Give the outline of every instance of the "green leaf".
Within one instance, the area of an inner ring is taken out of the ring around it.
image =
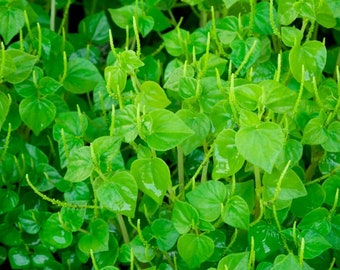
[[[107,222],[101,219],[95,219],[90,223],[89,228],[89,232],[81,237],[79,240],[78,245],[79,249],[83,252],[89,254],[91,249],[94,253],[105,251],[107,251],[109,246],[108,244],[109,242],[109,227]]]
[[[137,23],[138,25],[138,29],[141,33],[142,37],[146,37],[153,29],[155,25],[155,21],[153,17],[143,15],[145,16],[140,16]]]
[[[248,206],[248,205],[243,198],[237,195],[233,195],[235,196],[230,197],[224,207],[222,214],[222,218],[225,223],[233,227],[248,230],[249,226],[249,220],[250,212]]]
[[[198,186],[193,190],[187,193],[186,196],[189,202],[198,210],[200,219],[206,221],[211,222],[217,219],[221,214],[222,206],[227,196],[226,187],[222,182],[216,181],[207,181]]]
[[[308,90],[312,92],[314,91],[313,84],[313,77],[315,77],[316,83],[320,83],[322,72],[326,64],[327,52],[326,48],[324,44],[318,41],[314,40],[315,41],[307,41],[302,45],[296,44],[291,50],[289,54],[290,71],[292,72],[294,78],[299,82],[304,78],[304,85]],[[304,68],[304,74],[302,74],[302,65]]]
[[[144,118],[142,124],[142,132],[141,137],[148,143],[149,147],[159,151],[165,151],[173,148],[182,143],[186,139],[193,135],[193,131],[175,114],[170,111],[164,109],[160,109],[149,112]]]
[[[145,108],[146,112],[150,111],[154,109],[163,109],[165,108],[171,103],[162,87],[157,83],[152,81],[146,81],[141,84],[140,88],[141,92],[139,94],[137,98],[137,100],[139,100],[141,108]]]
[[[34,66],[38,60],[36,56],[29,54],[23,51],[14,49],[11,49],[6,51],[6,57],[10,57],[13,61],[15,64],[16,68],[15,72],[13,72],[5,76],[5,80],[13,84],[17,84],[24,81],[24,80],[28,78],[31,73]]]
[[[226,178],[234,174],[240,170],[244,162],[244,158],[240,154],[235,144],[235,136],[236,132],[230,129],[226,129],[219,133],[215,140],[213,157],[214,159],[214,166],[212,174],[213,179]]]
[[[280,24],[284,25],[288,25],[292,23],[297,17],[298,16],[298,12],[295,9],[296,0],[282,0],[278,2],[278,20]]]
[[[40,89],[39,90],[42,95],[47,95],[55,93],[62,85],[57,81],[54,79],[50,77],[43,77],[43,78],[39,80],[39,85]]]
[[[10,263],[11,269],[28,269],[32,266],[31,263],[32,263],[30,255],[25,247],[21,246],[17,247],[12,247],[8,252],[8,258]]]
[[[279,194],[276,202],[274,202],[277,210],[284,208],[284,206],[280,206],[280,202],[290,201],[290,200],[307,195],[307,192],[304,185],[299,177],[292,169],[288,169],[288,170],[283,177],[281,184],[279,188]],[[263,193],[263,197],[264,201],[271,201],[274,197],[277,189],[277,185],[282,173],[281,171],[275,169],[270,173],[265,173],[262,180],[264,188]]]
[[[279,270],[294,269],[299,270],[306,269],[301,267],[297,258],[291,253],[290,253],[279,260],[278,261],[278,256],[275,260],[274,265],[271,269],[274,270]]]
[[[0,131],[2,127],[2,126],[6,120],[6,118],[9,112],[11,101],[9,97],[5,94],[6,93],[0,92]]]
[[[166,50],[171,56],[177,57],[185,54],[189,40],[190,34],[189,32],[185,30],[180,28],[176,28],[176,29],[170,31],[165,34],[162,35]]]
[[[262,123],[255,126],[251,126],[242,128],[236,133],[235,140],[236,145],[238,150],[245,159],[269,173],[272,171],[273,167],[278,156],[282,150],[283,146],[284,137],[281,128],[278,124],[274,123]]]
[[[282,84],[278,82],[271,80],[265,80],[258,84],[262,87],[263,91],[262,101],[265,106],[271,110],[277,113],[286,113],[292,111],[297,96],[295,91],[294,91]]]
[[[270,6],[269,2],[260,2],[255,5],[254,24],[254,31],[262,35],[272,35],[273,33],[269,13],[270,15]],[[273,8],[273,16],[274,22],[276,22],[276,18],[277,16],[275,8]]]
[[[27,98],[22,100],[19,106],[19,112],[22,120],[28,127],[32,129],[35,135],[39,135],[41,131],[48,127],[54,119],[56,114],[56,108],[54,104],[49,100],[45,98],[39,98],[33,97],[31,98]]]
[[[41,240],[47,244],[57,249],[61,249],[66,248],[72,244],[73,237],[72,232],[69,231],[64,228],[60,221],[58,213],[53,213],[47,220],[43,225],[40,235]]]
[[[77,149],[74,149],[70,154],[69,162],[67,168],[66,175],[65,173],[64,179],[71,182],[79,182],[83,181],[88,178],[91,174],[94,168],[92,161],[90,150],[90,147],[86,146],[84,146]]]
[[[18,205],[19,201],[19,197],[17,193],[15,191],[7,189],[0,189],[0,214],[2,214],[8,212],[12,210]]]
[[[335,202],[335,197],[337,188],[338,189],[340,189],[340,178],[338,175],[334,175],[329,177],[323,182],[322,186],[326,194],[325,203],[328,205],[333,206]],[[337,205],[339,208],[340,206],[340,200],[338,200]]]
[[[207,236],[203,235],[189,234],[184,234],[179,238],[177,243],[177,247],[179,254],[183,259],[186,263],[192,267],[198,267],[204,262],[209,259],[209,257],[213,254],[214,250],[214,243],[212,239]]]
[[[199,215],[196,209],[190,204],[186,202],[178,201],[176,201],[173,208],[172,213],[172,217],[171,219],[176,229],[180,234],[184,234],[188,232],[189,232],[192,227],[197,227],[199,220]]]
[[[50,251],[47,247],[40,245],[39,245],[35,247],[32,255],[32,260],[33,266],[42,268],[45,267],[51,267],[51,263],[54,262],[54,258]]]
[[[139,68],[140,67],[144,66],[144,63],[139,59],[134,51],[130,50],[126,50],[122,52],[118,55],[119,62],[122,70],[122,71],[127,73],[130,74],[134,72],[134,70]]]
[[[156,238],[157,246],[161,251],[165,252],[169,250],[174,246],[177,241],[179,234],[176,230],[171,220],[165,219],[161,218],[163,219],[155,219],[151,225],[151,229],[153,233],[155,238]]]
[[[309,229],[301,232],[300,237],[303,237],[305,241],[304,258],[307,259],[312,259],[317,257],[325,251],[332,247],[332,245],[326,240],[324,236],[323,236],[319,233],[311,229]]]
[[[87,36],[88,40],[95,44],[102,45],[108,42],[109,38],[108,33],[110,26],[107,18],[104,11],[91,15],[86,16],[78,25],[79,33],[83,33]]]
[[[134,255],[137,259],[139,261],[145,263],[151,262],[156,255],[156,250],[151,247],[149,243],[145,243],[146,240],[147,242],[153,236],[151,230],[151,229],[148,225],[142,232],[145,241],[142,241],[138,235],[133,239],[130,243],[131,248]]]
[[[116,135],[123,138],[125,142],[129,143],[135,140],[138,134],[137,121],[137,107],[134,105],[130,104],[121,109],[117,111],[115,119],[115,135]]]
[[[237,86],[234,87],[234,90],[237,103],[243,108],[249,110],[253,111],[253,110],[257,109],[260,104],[260,100],[263,95],[263,88],[262,88],[257,84],[252,84],[248,83],[250,84],[244,84]]]
[[[29,209],[19,215],[18,218],[19,221],[21,226],[26,233],[31,234],[35,234],[39,232],[43,223],[45,221],[47,213],[49,215],[47,212],[39,212],[38,210],[34,209]]]
[[[109,12],[111,16],[111,18],[117,26],[123,29],[126,29],[126,25],[127,26],[132,29],[133,23],[133,16],[138,16],[141,12],[140,8],[135,6],[136,5],[126,5],[119,8],[113,9],[108,9]]]
[[[288,27],[281,27],[281,31],[282,41],[285,45],[289,47],[293,47],[295,43],[300,43],[303,37],[303,35],[302,31],[294,27],[286,26]]]
[[[336,215],[331,218],[331,230],[330,234],[325,237],[328,242],[331,243],[334,249],[339,250],[340,248],[340,215]]]
[[[121,140],[121,138],[117,137],[105,136],[103,136],[96,139],[91,143],[91,147],[92,147],[95,159],[94,164],[101,169],[102,172],[110,171],[114,165],[113,163],[116,161],[116,157],[120,154]]]
[[[109,234],[108,249],[107,251],[103,251],[94,253],[94,257],[97,264],[100,268],[102,270],[109,268],[106,270],[110,270],[109,265],[114,265],[117,260],[119,254],[120,248],[120,247],[116,238],[113,234]],[[116,270],[120,270],[119,269],[112,266],[111,267],[113,267],[111,270]]]
[[[79,94],[87,93],[93,90],[97,84],[103,80],[103,79],[97,68],[90,61],[83,58],[73,58],[68,62],[68,66],[67,75],[63,83],[65,89],[72,93]]]
[[[339,145],[340,137],[340,122],[335,122],[334,120],[327,128],[327,139],[323,144],[322,142],[322,146],[326,151],[333,152],[340,152],[340,143]]]
[[[65,207],[63,207],[60,212],[60,218],[63,224],[64,228],[70,231],[74,232],[79,230],[82,226],[85,219],[86,210],[85,208],[77,209]],[[77,203],[81,205],[78,201]]]
[[[154,200],[160,205],[166,192],[168,188],[171,183],[170,175],[170,171],[166,163],[162,159],[158,158],[144,158],[135,160],[131,165],[131,173],[135,178],[137,182],[139,189]]]
[[[312,118],[307,124],[304,129],[303,134],[303,143],[313,145],[322,144],[326,142],[328,138],[327,133],[327,131],[321,118],[319,117],[315,117],[317,118]]]
[[[5,44],[7,44],[11,41],[14,36],[18,34],[21,28],[23,28],[24,24],[25,24],[24,17],[24,12],[22,9],[11,7],[12,8],[5,7],[1,6],[3,7],[0,7],[0,34],[4,40]]]
[[[261,51],[261,42],[258,38],[252,37],[250,37],[245,40],[237,39],[233,41],[230,45],[231,49],[232,47],[232,52],[230,56],[232,62],[236,67],[240,67],[243,61],[246,61],[241,71],[241,74],[244,74],[247,69],[248,69],[256,62],[260,55]],[[250,53],[249,57],[246,58],[247,53],[248,54]],[[252,52],[249,51],[252,49]]]
[[[97,195],[97,197],[102,206],[111,211],[115,213],[121,214],[125,215],[129,217],[134,217],[135,213],[138,191],[136,180],[134,179],[133,175],[126,171],[123,171],[115,173],[107,174],[104,181],[101,177],[97,178],[95,182],[94,189]]]
[[[110,86],[110,87],[114,94],[115,93],[118,91],[121,92],[125,89],[126,84],[127,76],[126,72],[121,69],[120,67],[116,66],[107,66],[104,71],[105,81],[106,81],[108,86]]]
[[[193,150],[202,145],[203,141],[207,136],[210,130],[210,126],[211,126],[209,118],[203,113],[196,113],[190,110],[184,109],[176,111],[176,115],[180,117],[188,127],[194,131],[194,134],[183,141],[181,145],[184,155],[190,154]]]
[[[298,217],[302,217],[308,213],[309,212],[319,207],[324,203],[326,195],[325,190],[318,184],[317,183],[310,185],[306,186],[307,195],[302,197],[297,198],[293,200],[291,210],[294,215]]]
[[[218,264],[217,269],[218,270],[223,270],[228,269],[239,270],[248,269],[249,254],[248,250],[247,252],[237,253],[233,253],[226,256],[221,259]]]
[[[216,32],[217,36],[221,43],[228,45],[236,38],[239,31],[239,27],[238,20],[236,16],[227,16],[221,19],[217,20],[216,21]]]
[[[297,228],[301,230],[301,231],[310,229],[315,231],[324,236],[325,236],[329,234],[331,230],[331,226],[329,218],[329,213],[327,209],[321,207],[316,209],[315,209],[306,214],[299,223],[297,227]]]
[[[248,237],[250,240],[253,236],[255,247],[256,257],[258,261],[263,261],[267,257],[279,250],[282,246],[280,234],[275,224],[269,224],[262,220],[250,227]]]
[[[199,87],[197,79],[186,76],[184,76],[180,78],[179,83],[179,95],[184,99],[191,98],[196,96],[197,89],[199,89]]]
[[[292,167],[296,165],[300,161],[303,154],[303,145],[299,142],[293,139],[288,139],[290,140],[285,141],[283,149],[279,155],[275,165],[279,169],[283,170],[286,165],[290,160],[290,166]]]

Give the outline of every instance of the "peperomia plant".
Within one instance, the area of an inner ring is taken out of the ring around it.
[[[265,1],[243,0],[182,0],[56,1],[0,0],[0,177],[0,267],[15,269],[158,269],[163,270],[210,269],[276,269],[339,269],[340,261],[340,111],[340,3],[332,0],[275,0]]]

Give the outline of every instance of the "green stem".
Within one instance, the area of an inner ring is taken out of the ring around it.
[[[184,165],[183,152],[181,147],[179,145],[177,148],[177,159],[178,173],[179,189],[179,193],[182,194],[184,193],[184,189],[185,185],[184,180]]]
[[[70,6],[72,2],[71,0],[68,0],[66,5],[64,9],[62,22],[61,23],[60,27],[59,28],[58,33],[59,35],[64,27],[65,29],[66,22],[67,24],[68,17]]]
[[[255,186],[256,199],[255,210],[255,217],[260,217],[262,212],[261,208],[262,194],[262,184],[260,171],[259,167],[258,167],[254,165]]]
[[[95,260],[94,254],[92,249],[90,249],[90,255],[94,270],[99,270],[99,268]]]
[[[128,232],[126,226],[125,222],[121,214],[116,214],[117,220],[120,228],[124,243],[128,244],[130,241]]]
[[[56,0],[51,0],[51,4],[50,17],[50,29],[51,31],[55,31],[55,27],[56,11]]]

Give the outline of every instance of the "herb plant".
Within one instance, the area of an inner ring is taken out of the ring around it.
[[[275,0],[265,1],[243,0],[158,0],[76,1],[0,0],[0,177],[0,266],[14,269],[158,269],[162,270],[209,269],[269,269],[340,269],[340,214],[339,210],[340,166],[340,3],[333,0]]]

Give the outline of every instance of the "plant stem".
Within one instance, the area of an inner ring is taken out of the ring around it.
[[[126,225],[123,218],[121,214],[116,214],[117,220],[118,221],[121,232],[123,239],[124,243],[128,244],[130,241],[128,233],[126,226]]]
[[[257,166],[254,166],[255,184],[256,201],[255,204],[255,217],[259,217],[261,212],[262,212],[260,209],[260,205],[262,198],[261,200],[262,194],[262,184],[260,170]]]
[[[51,4],[50,17],[50,29],[51,31],[55,31],[55,27],[56,11],[56,0],[51,0]]]
[[[185,183],[184,182],[184,167],[183,152],[181,147],[179,145],[177,148],[177,159],[178,173],[179,189],[179,193],[183,195]]]

